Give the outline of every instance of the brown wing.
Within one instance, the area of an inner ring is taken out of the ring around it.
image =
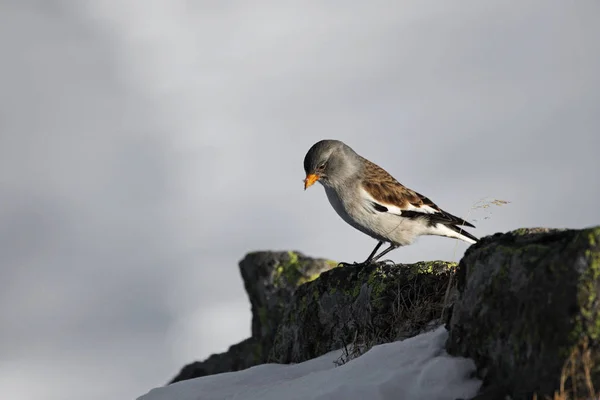
[[[402,210],[402,216],[407,217],[424,217],[428,219],[433,223],[453,224],[457,225],[474,226],[468,222],[444,211],[440,208],[428,198],[408,188],[400,183],[381,167],[363,158],[365,164],[364,177],[362,184],[365,190],[383,207],[387,205],[395,206]]]

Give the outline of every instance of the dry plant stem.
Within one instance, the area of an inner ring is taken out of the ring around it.
[[[551,397],[546,396],[546,400],[600,400],[595,390],[591,376],[591,372],[593,368],[592,351],[589,347],[589,340],[586,336],[578,345],[574,347],[570,355],[563,366],[560,379],[559,390]],[[581,380],[584,385],[583,390],[579,390],[578,384]],[[532,398],[537,400],[537,394],[534,394]],[[572,386],[568,389],[567,382]]]
[[[354,331],[352,335],[353,338],[346,343],[342,343],[342,353],[335,363],[336,367],[342,365],[360,356],[374,346],[383,343],[387,343],[411,336],[427,327],[427,323],[434,319],[438,319],[441,312],[441,299],[445,289],[445,283],[438,283],[431,291],[418,284],[417,276],[407,281],[398,283],[394,292],[394,298],[390,300],[393,322],[389,327],[382,329],[375,324],[370,324]],[[386,301],[381,297],[372,297],[371,302]],[[376,264],[395,264],[387,260]]]

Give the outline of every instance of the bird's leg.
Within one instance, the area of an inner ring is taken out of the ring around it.
[[[381,247],[384,242],[380,240],[374,249],[369,256],[362,264],[370,264],[372,261],[374,256],[380,247]]]
[[[381,258],[381,257],[385,255],[391,251],[399,247],[400,246],[392,243],[389,247],[381,252],[381,253],[374,257],[373,258],[370,262],[374,262]]]

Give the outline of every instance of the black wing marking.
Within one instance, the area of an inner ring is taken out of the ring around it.
[[[371,202],[372,207],[377,211],[380,212],[388,212],[388,208],[380,204],[375,202]]]
[[[457,225],[471,227],[476,227],[469,222],[446,212],[442,211],[434,213],[427,213],[411,210],[403,210],[401,216],[408,218],[421,218],[425,219],[432,225],[439,223],[446,225]]]

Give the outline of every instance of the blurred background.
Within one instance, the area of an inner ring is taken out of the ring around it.
[[[250,335],[250,308],[236,265],[246,252],[257,250],[299,250],[308,255],[346,261],[363,261],[376,242],[345,224],[332,210],[319,184],[304,193],[302,160],[310,145],[323,138],[340,139],[452,213],[474,221],[476,236],[530,226],[581,228],[599,224],[600,119],[600,4],[597,0],[459,1],[347,1],[57,0],[0,0],[0,394],[8,400],[132,399],[170,380],[184,364],[223,350]],[[467,246],[450,239],[426,237],[389,255],[396,262],[436,259],[458,260]],[[511,202],[502,206],[478,207],[495,198]]]

